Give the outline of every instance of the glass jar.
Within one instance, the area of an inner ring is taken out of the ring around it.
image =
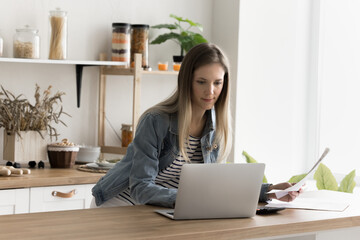
[[[60,8],[56,8],[56,10],[50,11],[49,15],[50,31],[49,55],[49,59],[62,60],[66,59],[67,57],[67,13],[66,11],[62,11]]]
[[[147,68],[149,67],[148,60],[148,41],[149,25],[139,24],[132,24],[131,27],[131,65],[133,66],[135,58],[135,53],[139,53],[142,54],[142,66],[143,68]]]
[[[112,26],[112,61],[117,61],[126,63],[126,67],[129,67],[130,63],[130,50],[131,44],[130,39],[131,35],[130,33],[131,29],[130,24],[126,23],[113,23]]]
[[[24,28],[16,29],[16,32],[14,36],[13,47],[13,54],[14,58],[25,58],[36,59],[40,57],[40,38],[38,34],[38,30],[37,29],[33,29],[28,25],[27,24]]]
[[[121,131],[122,131],[121,135],[122,147],[128,147],[128,146],[132,141],[133,138],[132,125],[126,124],[122,124],[122,126]]]

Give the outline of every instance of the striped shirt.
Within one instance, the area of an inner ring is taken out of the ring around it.
[[[167,188],[172,188],[177,189],[179,184],[181,169],[183,164],[187,164],[185,158],[179,153],[172,163],[167,167],[159,172],[155,180],[155,184]],[[191,163],[203,163],[203,159],[201,147],[200,138],[189,136],[189,144],[186,148],[187,153]],[[130,196],[130,188],[127,188],[124,192],[120,193],[118,197],[122,200],[129,203],[131,205],[135,205],[136,203]]]

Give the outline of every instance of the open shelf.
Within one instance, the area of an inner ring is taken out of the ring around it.
[[[53,64],[74,65],[78,65],[99,66],[123,66],[127,64],[122,62],[106,61],[95,61],[75,60],[60,60],[40,59],[35,59],[15,58],[0,58],[0,62],[19,63],[28,63],[49,64]]]
[[[115,66],[112,66],[104,68],[103,73],[105,75],[128,75],[133,76],[135,73],[135,69],[133,68],[122,68]],[[178,75],[178,72],[174,71],[149,71],[141,70],[140,73],[146,75]]]

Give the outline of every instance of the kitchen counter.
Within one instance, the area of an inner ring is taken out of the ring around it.
[[[55,212],[34,213],[5,216],[0,216],[1,236],[5,239],[126,239],[194,239],[198,240],[205,239],[252,239],[257,238],[270,239],[282,239],[286,236],[297,236],[289,239],[309,239],[340,239],[336,231],[345,231],[340,234],[347,234],[350,228],[359,230],[360,222],[360,207],[354,204],[342,212],[336,212],[286,209],[276,214],[266,215],[258,215],[252,218],[234,219],[184,220],[174,221],[153,212],[160,207],[148,206],[139,206],[104,208]],[[329,231],[335,238],[331,237],[320,235]],[[357,234],[354,238],[346,239],[359,239]]]
[[[26,174],[18,176],[16,175],[12,175],[7,177],[3,176],[0,176],[0,190],[7,189],[21,188],[40,187],[50,186],[65,185],[90,184],[96,183],[104,173],[98,173],[86,172],[77,170],[78,165],[75,165],[74,168],[51,168],[47,167],[44,169],[31,169],[31,174]]]

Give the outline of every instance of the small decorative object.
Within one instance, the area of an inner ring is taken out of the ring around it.
[[[158,70],[161,71],[167,71],[168,69],[168,62],[158,62]]]
[[[55,95],[51,95],[51,85],[47,88],[41,97],[40,91],[40,87],[36,84],[35,97],[35,104],[33,105],[21,95],[17,96],[6,90],[1,85],[0,98],[0,128],[4,127],[4,146],[3,159],[10,161],[22,163],[27,163],[31,160],[39,161],[40,160],[46,160],[47,135],[51,138],[55,137],[57,139],[59,135],[56,130],[52,125],[53,122],[66,125],[61,119],[62,115],[69,115],[63,111],[62,107],[59,102],[65,93],[61,92],[57,92]]]
[[[21,168],[21,164],[17,162],[14,162],[13,167],[16,168]]]
[[[48,148],[48,155],[51,168],[72,168],[75,163],[75,160],[77,156],[78,150],[79,152],[79,147],[74,144],[75,143],[70,142],[66,139],[63,139],[62,142],[58,143],[49,144],[47,150]]]
[[[199,28],[197,29],[202,32],[203,28],[201,24],[192,21],[187,19],[170,14],[170,17],[175,19],[177,21],[172,24],[161,24],[153,26],[151,28],[162,29],[167,29],[171,31],[169,33],[165,33],[160,35],[151,42],[151,44],[160,44],[168,40],[174,40],[181,48],[180,57],[180,61],[178,57],[174,62],[182,62],[182,59],[185,53],[189,51],[193,47],[198,44],[208,42],[201,34],[188,30],[193,27]],[[188,26],[184,27],[181,24],[184,23],[188,24]]]
[[[38,166],[39,170],[40,168],[44,168],[45,166],[45,165],[43,161],[39,161]]]
[[[35,168],[36,166],[36,161],[29,161],[28,166],[31,168]]]

